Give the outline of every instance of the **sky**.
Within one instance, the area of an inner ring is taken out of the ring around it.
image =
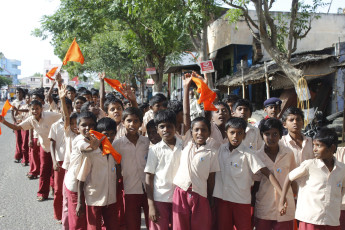
[[[51,60],[52,64],[60,64],[61,60],[56,56],[54,54],[54,49],[50,44],[48,39],[43,41],[39,38],[32,36],[31,33],[34,29],[40,27],[40,21],[44,15],[51,15],[58,9],[60,1],[58,0],[0,0],[0,32],[0,51],[4,54],[6,58],[20,60],[21,62],[21,74],[19,78],[32,76],[35,72],[43,73],[44,60]],[[285,11],[290,9],[291,1],[289,0],[277,0],[273,7],[273,11]],[[345,0],[333,0],[330,10],[330,13],[336,13],[339,7],[345,8]],[[321,10],[321,11],[327,13],[328,7]],[[311,3],[313,0],[305,0],[305,2]],[[324,2],[329,2],[332,0],[328,0]]]

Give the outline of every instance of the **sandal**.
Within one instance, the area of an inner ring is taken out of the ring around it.
[[[36,176],[31,174],[28,174],[27,177],[31,180],[39,178],[38,177],[36,174]]]
[[[38,196],[37,199],[37,201],[41,202],[46,200],[48,198],[41,197],[43,196]]]
[[[21,159],[16,159],[15,158],[14,163],[20,163],[21,161]]]

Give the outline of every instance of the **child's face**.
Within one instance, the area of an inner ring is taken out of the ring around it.
[[[114,140],[116,135],[116,130],[105,130],[107,131],[103,131],[102,134],[103,134],[107,137],[111,144]]]
[[[22,99],[23,101],[23,92],[19,90],[16,90],[16,95],[17,99],[21,101]]]
[[[132,106],[130,102],[128,102],[124,104],[124,107],[125,109],[128,108]]]
[[[231,114],[233,112],[232,109],[232,107],[234,103],[232,102],[227,102],[228,105],[230,109]]]
[[[271,129],[264,132],[263,133],[263,139],[267,147],[274,147],[278,146],[278,143],[281,138],[280,134],[278,129],[274,128],[271,128]]]
[[[76,93],[72,91],[67,91],[67,96],[66,94],[67,98],[68,98],[73,101],[74,101],[74,100]]]
[[[81,118],[80,122],[78,126],[79,133],[85,137],[89,136],[89,131],[92,130],[90,129],[95,130],[96,126],[96,124],[92,118]]]
[[[30,99],[40,101],[42,103],[43,103],[43,99],[42,101],[41,98],[36,95],[32,95],[32,98]]]
[[[109,104],[107,113],[108,117],[112,118],[118,125],[121,121],[122,117],[123,109],[120,103],[112,103],[110,104]]]
[[[156,144],[160,142],[162,139],[160,135],[158,133],[156,128],[154,127],[150,127],[152,128],[147,129],[147,134],[149,139],[152,144]]]
[[[232,115],[234,116],[232,117],[238,117],[243,119],[247,122],[251,115],[250,109],[246,106],[237,106],[235,110]]]
[[[194,124],[192,128],[192,135],[193,139],[197,145],[205,145],[206,143],[206,141],[210,135],[210,131],[208,127],[204,122],[200,121]]]
[[[214,123],[218,126],[225,125],[225,124],[228,120],[230,117],[229,111],[228,110],[225,106],[220,104],[221,105],[216,105],[217,111],[212,112],[212,119]]]
[[[41,114],[43,110],[41,106],[37,105],[32,105],[31,108],[31,112],[33,116],[37,119],[41,117]]]
[[[239,146],[242,142],[246,135],[245,130],[244,130],[241,128],[235,128],[229,127],[226,132],[227,136],[231,146],[235,147]]]
[[[322,142],[318,140],[313,140],[313,150],[315,158],[325,160],[323,159],[328,159],[332,158],[334,153],[335,153],[336,148],[335,145],[333,145],[329,148]]]
[[[96,117],[99,115],[99,108],[94,104],[96,103],[91,103],[88,109],[88,111],[92,112]]]
[[[85,102],[79,99],[78,98],[75,102],[75,107],[78,112],[80,112],[80,110],[82,106],[84,103]]]
[[[280,105],[270,105],[266,107],[265,108],[264,110],[270,118],[277,118],[279,113],[280,113],[281,109],[280,110]]]
[[[132,114],[130,115],[129,115],[125,118],[124,123],[125,129],[126,127],[127,134],[134,135],[138,133],[138,131],[142,124],[137,116],[133,114]]]
[[[175,138],[175,134],[176,130],[175,125],[171,124],[173,123],[165,122],[161,122],[157,127],[157,131],[160,137],[166,142],[168,142],[174,139]]]
[[[286,120],[283,125],[284,125],[285,128],[288,129],[288,132],[295,133],[300,133],[303,127],[304,121],[303,121],[301,116],[299,115],[291,114],[289,115],[288,115]]]
[[[30,103],[30,96],[28,95],[26,95],[25,99],[25,103],[28,104]]]
[[[88,94],[84,94],[86,95],[81,95],[86,98],[87,101],[92,101],[92,95]]]
[[[159,111],[164,110],[164,102],[158,102],[160,103],[156,103],[152,106],[149,107],[153,110],[154,114],[155,114]]]
[[[72,118],[74,119],[70,119],[70,128],[73,133],[78,134],[79,134],[78,128],[77,125],[77,118]]]

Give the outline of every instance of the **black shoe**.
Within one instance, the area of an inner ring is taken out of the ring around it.
[[[22,163],[20,164],[24,167],[29,165],[29,163]]]
[[[21,161],[21,159],[16,159],[15,158],[14,163],[20,163]]]

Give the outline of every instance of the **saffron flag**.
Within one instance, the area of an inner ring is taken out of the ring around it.
[[[3,118],[5,117],[8,111],[12,106],[9,102],[9,100],[6,100],[5,104],[4,105],[2,110],[1,115]],[[1,127],[0,128],[0,135],[2,134]]]
[[[127,99],[128,99],[125,94],[123,90],[122,84],[120,83],[121,82],[115,79],[104,78],[105,81],[113,88],[119,92]]]
[[[200,93],[200,97],[197,102],[199,104],[203,103],[204,105],[204,110],[207,111],[217,111],[217,108],[213,105],[213,101],[214,101],[216,97],[216,93],[211,90],[203,80],[195,77],[192,77],[192,79],[195,83],[197,86],[197,92]]]
[[[75,37],[67,52],[63,61],[63,65],[66,65],[68,61],[72,61],[81,63],[82,65],[84,62],[84,58],[82,53],[76,41],[76,39]]]
[[[119,153],[115,150],[110,142],[106,136],[102,142],[103,155],[110,154],[111,154],[117,163],[120,164],[121,160],[122,157],[120,153]],[[96,131],[92,130],[90,130],[89,133],[92,134],[99,140],[103,137],[105,136],[105,135]]]
[[[46,74],[46,78],[47,76],[50,80],[54,81],[55,80],[51,77],[54,76],[55,73],[58,68],[59,67],[54,67],[47,73]]]

